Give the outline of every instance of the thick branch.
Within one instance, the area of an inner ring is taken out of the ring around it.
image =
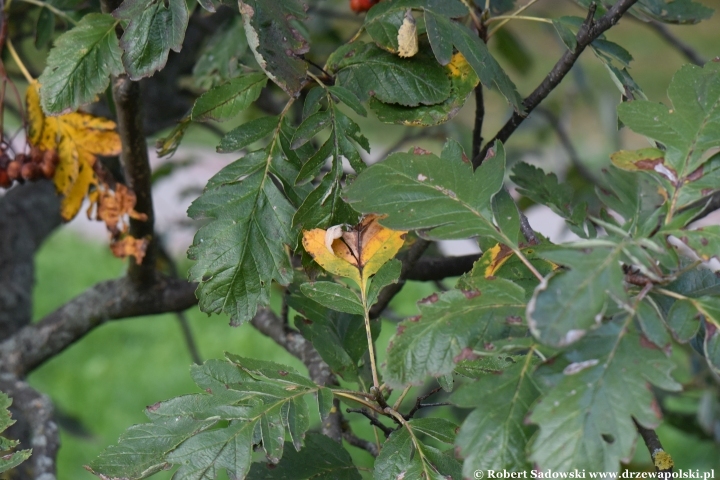
[[[140,90],[140,85],[124,75],[113,79],[113,97],[117,114],[118,130],[122,144],[121,161],[125,171],[125,177],[129,188],[133,190],[137,199],[135,210],[139,213],[147,216],[146,220],[130,219],[130,225],[129,234],[136,238],[146,238],[150,242],[141,266],[131,261],[129,265],[128,275],[138,285],[149,285],[154,279],[155,259],[154,216],[151,186],[151,172],[149,164],[147,143],[144,134]]]
[[[412,269],[407,275],[406,280],[423,281],[433,281],[445,279],[445,278],[459,276],[471,270],[474,263],[480,258],[480,254],[471,254],[467,255],[454,257],[444,257],[422,258],[416,262]]]
[[[128,277],[102,282],[87,290],[52,313],[39,322],[25,327],[8,339],[0,343],[0,371],[9,372],[21,378],[78,340],[94,328],[110,320],[171,312],[182,311],[197,303],[194,292],[197,285],[182,280],[156,276],[156,281],[150,287],[139,289]]]
[[[10,478],[18,478],[52,480],[56,480],[56,456],[60,445],[58,428],[53,418],[53,405],[48,397],[39,393],[26,383],[9,374],[0,374],[0,390],[6,393],[14,401],[10,408],[16,422],[5,434],[10,438],[18,439],[20,443],[19,449],[32,449],[32,454],[30,458],[14,469],[14,475]]]
[[[284,348],[291,354],[301,360],[308,369],[310,378],[317,384],[325,386],[338,385],[337,379],[327,364],[322,359],[313,345],[298,332],[289,327],[269,309],[260,309],[251,322],[254,327]],[[341,415],[338,401],[335,400],[334,410],[322,424],[322,430],[324,434],[338,442],[342,441]]]
[[[493,139],[489,141],[473,159],[473,165],[477,167],[482,163],[488,150],[496,140],[505,142],[534,109],[558,86],[571,69],[585,48],[607,30],[616,24],[626,11],[635,4],[638,0],[619,0],[597,21],[593,21],[596,5],[592,3],[587,16],[576,36],[577,46],[573,51],[566,50],[564,54],[541,83],[523,102],[526,111],[521,114],[515,112]]]
[[[40,181],[16,186],[0,199],[0,338],[7,338],[24,326],[30,323],[32,315],[32,289],[34,282],[34,254],[46,237],[61,224],[60,203],[52,181]]]

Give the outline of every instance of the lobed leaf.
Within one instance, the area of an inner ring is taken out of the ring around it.
[[[483,375],[477,381],[463,386],[452,395],[451,404],[466,408],[475,408],[465,419],[458,433],[456,443],[460,449],[461,455],[465,458],[463,472],[466,477],[472,478],[472,472],[479,470],[496,470],[523,471],[529,467],[526,452],[527,445],[536,429],[524,421],[531,406],[541,394],[541,387],[533,376],[535,365],[533,351],[515,360],[506,368]]]
[[[421,316],[400,322],[388,348],[384,377],[388,384],[397,387],[413,384],[421,384],[429,376],[437,377],[451,373],[456,363],[464,359],[462,354],[467,348],[471,352],[476,345],[490,344],[494,341],[513,335],[523,335],[527,328],[514,320],[520,317],[525,307],[524,290],[510,281],[499,279],[476,282],[476,290],[466,291],[452,290],[439,295],[435,294],[419,303]]]
[[[210,179],[203,194],[193,202],[188,211],[189,217],[209,219],[209,223],[199,229],[187,255],[196,262],[189,271],[190,280],[199,282],[197,293],[201,311],[230,314],[232,324],[240,324],[253,318],[259,306],[268,305],[270,287],[273,280],[286,285],[292,280],[292,267],[284,246],[293,244],[295,237],[290,227],[294,209],[269,177],[270,164],[274,157],[282,155],[275,141],[264,150],[254,152],[227,166]]]
[[[568,471],[576,468],[591,471],[616,471],[620,466],[620,462],[631,457],[637,435],[634,419],[648,429],[659,425],[660,417],[649,385],[672,391],[681,389],[669,374],[674,365],[658,348],[643,340],[631,327],[630,315],[605,324],[588,334],[564,354],[566,365],[558,382],[535,406],[529,419],[541,428],[531,444],[530,459],[539,470]]]
[[[347,201],[356,209],[363,212],[373,212],[389,215],[382,222],[390,228],[406,230],[429,229],[422,234],[434,239],[459,239],[481,235],[507,242],[507,238],[499,234],[493,222],[491,199],[502,187],[505,159],[503,144],[498,144],[497,153],[474,172],[471,165],[458,154],[442,159],[430,154],[395,153],[364,171],[345,191]]]
[[[620,301],[626,297],[622,284],[624,275],[620,265],[622,249],[619,245],[614,248],[585,248],[581,250],[561,249],[539,253],[544,258],[570,267],[570,271],[557,273],[546,278],[537,288],[527,308],[528,323],[534,336],[544,344],[557,347],[566,346],[576,341],[587,333],[589,329],[600,326],[604,313],[610,303]]]

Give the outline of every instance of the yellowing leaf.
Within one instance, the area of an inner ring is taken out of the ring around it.
[[[75,112],[55,117],[46,117],[40,105],[39,85],[35,80],[29,85],[26,95],[28,122],[28,141],[41,150],[54,150],[58,152],[59,161],[54,177],[54,182],[58,193],[63,196],[61,208],[62,217],[66,220],[70,220],[77,214],[90,186],[97,185],[97,178],[93,169],[97,155],[118,155],[121,150],[120,138],[115,131],[116,124],[109,120],[80,112]]]
[[[377,222],[381,217],[374,215],[366,215],[360,223],[348,231],[343,231],[342,235],[332,241],[332,252],[326,247],[326,239],[332,239],[336,234],[327,236],[327,230],[315,229],[303,232],[303,245],[306,251],[312,255],[316,262],[329,272],[352,280],[365,292],[367,285],[367,280],[379,270],[381,266],[394,257],[403,245],[406,232],[392,230],[382,226]]]

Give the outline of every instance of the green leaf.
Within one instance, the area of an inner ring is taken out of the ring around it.
[[[185,117],[176,124],[167,136],[157,139],[155,146],[158,157],[172,156],[180,145],[183,139],[187,129],[190,126],[191,122],[189,117]]]
[[[458,51],[463,54],[479,78],[483,85],[489,89],[497,88],[516,112],[523,112],[522,98],[519,94],[514,84],[490,53],[486,45],[478,36],[465,26],[440,16],[436,16],[435,20],[438,24],[442,24],[445,31],[451,29],[453,33],[452,40]]]
[[[337,72],[338,84],[366,99],[371,96],[384,103],[395,104],[406,106],[432,105],[445,101],[450,95],[450,82],[443,68],[422,51],[410,58],[404,59],[383,50],[373,44],[364,44],[360,42],[355,42],[345,47],[341,47],[328,60],[327,69]]]
[[[528,322],[533,335],[545,344],[559,347],[571,344],[586,334],[588,330],[601,325],[603,314],[610,304],[623,300],[626,296],[623,286],[624,275],[620,265],[622,245],[618,245],[614,248],[585,248],[581,250],[559,249],[539,253],[543,258],[570,267],[570,271],[557,273],[544,280],[537,288],[527,310]]]
[[[47,8],[42,8],[39,14],[35,30],[35,40],[34,45],[38,50],[42,49],[50,43],[55,29],[55,14]]]
[[[359,115],[364,117],[367,113],[366,109],[362,105],[357,97],[354,93],[343,87],[335,85],[328,87],[328,91],[346,105]]]
[[[585,238],[594,236],[594,228],[591,223],[587,221],[587,204],[575,202],[573,198],[574,194],[572,187],[566,183],[560,183],[554,173],[545,174],[543,170],[528,164],[521,162],[513,166],[513,173],[509,178],[518,185],[517,192],[539,204],[547,206],[554,212],[565,219],[573,233]]]
[[[693,24],[712,16],[713,10],[700,3],[689,0],[676,0],[672,2],[667,2],[664,0],[639,0],[637,10],[643,14],[653,19],[664,23],[677,24]]]
[[[498,233],[492,220],[491,199],[502,187],[505,159],[503,144],[498,144],[496,156],[485,161],[474,173],[471,165],[458,155],[450,159],[441,159],[431,154],[418,155],[406,153],[394,153],[382,162],[373,165],[359,175],[345,192],[347,201],[357,210],[364,212],[372,212],[389,215],[381,222],[387,227],[396,230],[429,229],[423,234],[435,239],[458,239],[481,235],[506,242],[510,240]]]
[[[368,306],[372,306],[376,302],[379,295],[383,288],[389,285],[397,282],[401,274],[402,264],[398,259],[393,259],[383,265],[377,273],[372,277],[370,286],[368,290],[367,299]]]
[[[11,452],[19,443],[18,441],[0,437],[0,473],[14,468],[24,461],[29,458],[32,452],[30,449]],[[15,423],[8,409],[13,401],[4,393],[0,391],[0,433]]]
[[[382,15],[367,15],[365,21],[365,29],[377,46],[385,50],[394,54],[398,53],[398,32],[405,18],[406,9],[402,8],[395,8]]]
[[[422,105],[415,107],[408,107],[400,105],[383,103],[371,97],[369,105],[376,114],[378,119],[386,123],[394,123],[412,126],[432,126],[446,122],[454,117],[461,109],[470,94],[478,84],[479,79],[463,56],[459,53],[451,57],[453,61],[448,64],[445,70],[451,85],[450,96],[442,102],[434,105]]]
[[[229,153],[238,151],[264,138],[277,128],[279,120],[279,116],[264,116],[250,121],[246,122],[225,134],[217,148],[218,153]]]
[[[259,96],[267,81],[267,77],[259,73],[252,73],[231,80],[227,83],[214,88],[205,93],[198,98],[193,106],[191,115],[193,121],[205,121],[210,120],[223,121],[231,119],[250,106]]]
[[[117,21],[107,14],[88,14],[73,28],[58,37],[47,58],[47,65],[39,79],[41,86],[41,102],[44,111],[49,114],[58,114],[77,109],[78,107],[94,101],[96,96],[108,87],[111,75],[117,75],[123,72],[120,49],[115,31]]]
[[[286,285],[292,280],[292,267],[284,245],[294,244],[295,236],[289,227],[294,210],[269,177],[269,166],[274,156],[281,155],[274,140],[265,150],[254,152],[227,166],[210,179],[203,194],[189,207],[188,214],[193,219],[211,219],[209,223],[199,229],[188,252],[189,258],[196,260],[189,273],[190,280],[199,282],[197,293],[201,311],[230,314],[232,324],[240,324],[251,319],[259,306],[268,305],[272,279]]]
[[[453,18],[461,17],[468,14],[468,7],[460,0],[394,0],[391,2],[376,4],[367,14],[366,19],[366,24],[375,21],[376,19],[394,11],[411,9],[428,11],[428,9],[438,14]]]
[[[184,0],[167,0],[167,4],[160,0],[126,0],[112,13],[115,18],[129,21],[120,40],[120,46],[123,50],[122,61],[126,71],[132,80],[137,80],[151,75],[165,66],[170,49],[177,52],[181,50],[189,17],[187,5]]]
[[[452,39],[453,31],[446,22],[438,21],[438,16],[434,14],[430,11],[426,11],[424,16],[428,37],[433,53],[438,61],[442,65],[447,65],[451,60],[453,52],[453,46]]]
[[[705,323],[705,336],[703,346],[704,354],[709,365],[716,373],[720,373],[720,330],[716,324]]]
[[[305,283],[300,287],[303,294],[307,297],[331,309],[352,314],[363,315],[364,313],[363,305],[355,292],[344,286],[334,282],[319,281],[312,283]]]
[[[293,227],[298,229],[327,228],[333,225],[357,223],[358,213],[341,199],[341,187],[337,173],[334,169],[324,176],[317,188],[308,195],[293,217]]]
[[[524,289],[526,301],[530,300],[538,283],[538,279],[534,275],[513,251],[503,244],[496,244],[485,250],[480,258],[474,264],[472,270],[461,277],[458,281],[456,287],[465,290],[471,290],[476,288],[476,282],[479,286],[487,279],[493,277],[500,277],[515,283]],[[539,256],[539,252],[551,248],[549,243],[525,247],[520,249],[523,254],[541,275],[546,276],[552,273],[558,266],[553,263],[543,259]]]
[[[568,471],[576,469],[591,471],[617,471],[621,460],[631,457],[637,435],[634,419],[647,428],[654,428],[660,423],[656,404],[648,384],[676,392],[681,387],[671,377],[670,372],[674,365],[661,351],[647,342],[643,342],[631,326],[628,315],[623,318],[606,324],[590,333],[564,354],[567,363],[557,385],[549,391],[535,407],[529,419],[541,429],[532,442],[530,459],[539,470]]]
[[[516,244],[521,241],[520,216],[517,206],[507,190],[502,189],[492,198],[492,209],[495,220],[498,227],[508,238],[512,239],[514,244]]]
[[[527,75],[534,67],[534,59],[525,45],[520,41],[521,37],[510,30],[504,28],[495,32],[493,36],[494,40],[494,49],[499,57],[506,61],[514,70],[523,75]]]
[[[193,378],[206,393],[181,396],[149,407],[146,412],[152,423],[131,428],[116,447],[111,447],[92,466],[96,474],[121,478],[142,478],[161,469],[170,468],[171,464],[181,465],[173,478],[190,479],[206,478],[213,479],[223,468],[231,478],[244,478],[253,459],[253,446],[261,443],[270,461],[277,462],[283,452],[286,429],[298,449],[309,424],[309,412],[303,398],[306,394],[318,393],[319,387],[290,367],[268,361],[249,359],[227,354],[228,362],[212,361],[192,369]],[[207,429],[221,420],[217,428]]]
[[[216,423],[218,419],[197,420],[186,416],[184,417],[162,419],[149,424],[135,425],[126,430],[120,437],[117,445],[110,446],[88,465],[95,475],[104,475],[108,478],[121,478],[138,479],[146,477],[163,470],[169,466],[167,455],[187,439],[207,429]]]
[[[672,330],[678,341],[687,342],[696,335],[699,329],[701,316],[694,304],[690,299],[682,299],[676,301],[672,306],[668,313],[668,325]]]
[[[322,130],[329,126],[332,120],[332,109],[327,109],[308,116],[300,125],[295,132],[291,146],[292,149],[296,149],[304,145]]]
[[[369,152],[369,142],[362,134],[358,125],[338,109],[332,98],[328,95],[328,109],[309,115],[297,130],[293,139],[293,149],[305,144],[326,126],[331,126],[331,133],[328,139],[312,157],[305,162],[297,176],[296,183],[303,184],[314,178],[325,164],[328,157],[332,157],[332,167],[330,172],[326,174],[315,190],[309,194],[294,216],[293,225],[300,226],[305,230],[316,228],[324,228],[345,223],[354,224],[359,215],[340,198],[343,175],[343,156],[358,173],[365,169],[365,165],[358,152],[354,142]]]
[[[531,406],[541,393],[541,388],[533,377],[534,365],[532,350],[524,358],[520,358],[506,368],[489,375],[484,375],[477,381],[463,386],[453,394],[450,400],[455,405],[466,408],[475,408],[466,418],[459,431],[456,442],[460,450],[460,454],[465,458],[463,470],[465,477],[472,478],[472,472],[479,470],[499,470],[522,471],[528,468],[526,449],[530,438],[536,429],[525,422],[525,418]]]
[[[301,56],[309,51],[310,46],[297,23],[306,18],[306,5],[296,0],[280,0],[269,2],[262,0],[241,0],[238,5],[243,18],[248,43],[260,67],[268,77],[290,95],[294,96],[300,89],[306,77],[307,64]]]
[[[701,258],[706,261],[720,256],[720,226],[716,225],[706,227],[695,230],[667,230],[662,233],[669,235],[673,235],[677,237],[697,254]]]
[[[396,387],[412,384],[422,384],[428,375],[437,377],[451,373],[456,363],[462,360],[464,348],[471,350],[477,345],[487,344],[513,334],[524,334],[526,327],[515,323],[514,319],[522,316],[525,306],[523,290],[512,282],[500,278],[477,283],[477,290],[468,291],[452,290],[439,295],[435,294],[419,303],[421,316],[401,322],[389,345],[384,378],[389,384]]]
[[[241,17],[234,15],[224,23],[207,39],[193,68],[193,77],[196,85],[206,90],[226,82],[237,75],[240,71],[238,61],[247,50],[247,42],[242,23]]]
[[[186,441],[178,448],[169,453],[166,458],[169,463],[182,465],[172,478],[180,480],[200,479],[207,478],[214,479],[221,468],[226,468],[229,474],[238,478],[244,477],[248,470],[252,461],[252,446],[254,442],[254,432],[257,426],[257,421],[244,422],[239,421],[231,423],[228,427],[204,432],[195,435]]]
[[[687,65],[682,68],[675,74],[668,90],[668,95],[673,104],[673,109],[669,110],[664,105],[643,100],[622,103],[618,108],[618,114],[621,121],[634,131],[662,143],[666,149],[663,161],[656,164],[653,169],[663,168],[663,175],[674,183],[680,185],[706,161],[704,153],[717,145],[717,139],[720,135],[720,66],[710,61],[705,68]]]
[[[663,322],[662,314],[658,307],[651,299],[646,297],[643,301],[638,304],[636,313],[637,319],[643,333],[649,340],[660,348],[664,348],[670,345],[671,339],[664,321]]]
[[[552,20],[553,27],[560,38],[569,51],[574,52],[577,46],[577,42],[576,35],[570,28],[565,20],[564,22],[565,17],[560,17],[562,18]]]
[[[402,428],[393,432],[385,443],[375,462],[373,478],[377,480],[395,480],[399,478],[437,480],[443,480],[448,478],[461,478],[460,467],[456,460],[450,456],[444,455],[438,450],[423,443],[418,437],[419,432],[436,431],[438,426],[444,430],[456,428],[452,423],[439,419],[426,419],[413,419],[405,423]],[[443,425],[432,425],[431,422],[436,424],[443,423]]]
[[[288,302],[291,307],[299,312],[302,316],[295,316],[295,325],[307,339],[311,342],[325,362],[329,365],[333,372],[339,375],[346,381],[358,381],[361,374],[358,364],[367,353],[367,343],[363,317],[359,315],[353,315],[329,309],[308,298],[297,295],[292,295]],[[380,333],[380,322],[371,323],[374,339]]]
[[[339,444],[326,436],[316,433],[307,435],[305,445],[299,453],[287,448],[282,460],[276,465],[267,465],[255,463],[246,478],[249,480],[358,480],[362,478],[353,463],[349,453]]]

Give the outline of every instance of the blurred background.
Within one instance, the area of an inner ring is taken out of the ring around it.
[[[69,480],[95,478],[81,468],[132,424],[144,422],[143,407],[164,399],[197,390],[188,373],[194,357],[177,315],[167,315],[111,322],[99,328],[31,374],[30,384],[53,399],[58,413],[62,444],[58,461],[58,479]],[[579,195],[589,194],[595,179],[609,162],[609,154],[621,148],[642,148],[647,141],[625,130],[618,131],[615,110],[621,96],[603,64],[588,49],[566,79],[508,141],[509,164],[522,160],[553,172],[579,189]],[[182,276],[189,265],[184,254],[197,227],[186,218],[185,210],[215,172],[239,156],[214,153],[221,133],[265,113],[253,107],[232,122],[212,126],[191,125],[183,143],[172,158],[151,157],[156,174],[154,194],[157,228],[170,254],[176,259]],[[53,234],[36,257],[37,283],[34,293],[34,319],[40,319],[95,283],[120,276],[126,266],[109,252],[104,224],[87,220],[83,214]],[[678,468],[720,471],[720,426],[713,423],[720,414],[718,396],[699,393],[666,399],[666,407],[677,416],[657,431]],[[530,94],[565,50],[551,24],[513,20],[489,43],[492,52],[515,82],[522,96]],[[651,101],[668,103],[665,91],[675,71],[690,61],[654,27],[627,16],[605,36],[623,46],[634,56],[629,71]],[[209,317],[194,308],[185,313],[196,356],[203,360],[222,357],[224,351],[285,363],[305,372],[303,364],[248,325],[232,328],[224,316]],[[421,130],[379,123],[371,112],[367,118],[356,118],[373,147],[367,161],[378,161],[392,151],[418,146],[438,153],[447,136],[460,141],[469,153],[475,105],[472,96],[457,117],[446,125]],[[346,0],[311,1],[307,27],[313,42],[308,58],[322,65],[330,52],[353,35],[364,18],[352,13]],[[706,60],[720,55],[720,14],[698,25],[662,27]],[[381,363],[395,321],[417,313],[415,302],[443,286],[410,282],[391,304],[378,344]],[[532,226],[555,242],[571,238],[561,221],[546,209],[525,204]],[[486,91],[484,137],[490,139],[509,117],[510,109],[498,93]],[[568,0],[540,0],[523,14],[543,17],[584,16],[585,10]],[[31,34],[19,45],[24,59],[36,74],[42,71],[48,47],[36,48]],[[469,241],[444,243],[440,248],[446,255],[459,255],[479,250]],[[359,437],[372,438],[371,428],[362,417],[347,415]],[[650,468],[649,456],[641,443],[630,468]],[[371,466],[372,460],[364,451],[348,447],[360,465]],[[6,128],[18,127],[18,119],[6,114]],[[689,368],[690,357],[677,352],[678,361]],[[182,77],[191,93],[202,87]],[[695,413],[700,409],[710,420],[704,426]],[[699,0],[709,7],[720,8],[717,0]],[[157,139],[169,133],[170,127],[154,135]],[[677,374],[680,381],[689,381],[684,375],[682,367]],[[279,289],[274,297],[274,308],[279,308]],[[170,478],[169,472],[152,478]],[[37,17],[38,8],[27,12]]]

